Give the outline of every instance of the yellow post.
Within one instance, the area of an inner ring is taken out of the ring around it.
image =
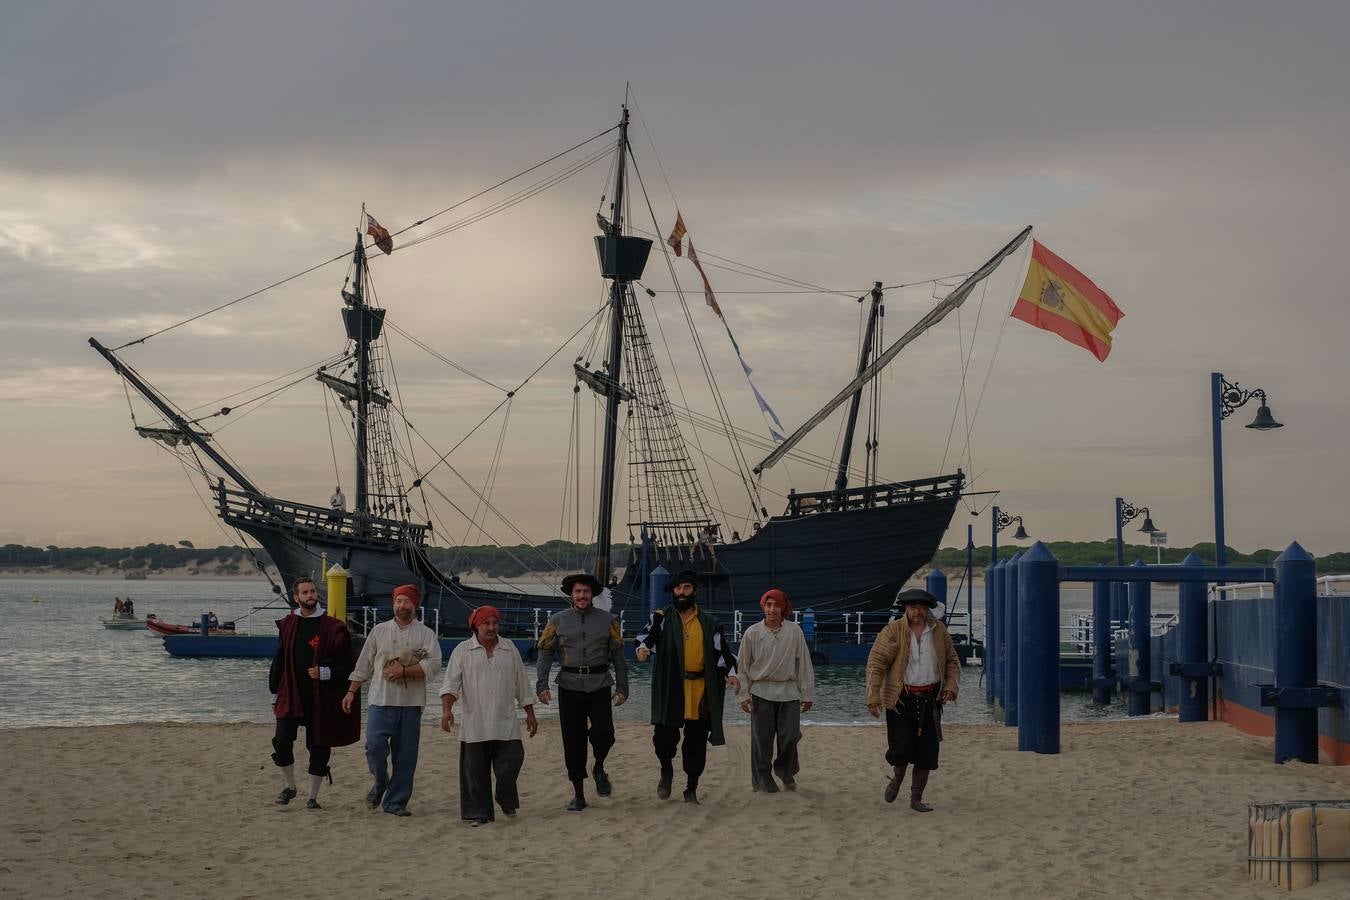
[[[341,565],[335,564],[326,571],[327,593],[327,614],[345,623],[347,608],[347,585],[348,573]]]

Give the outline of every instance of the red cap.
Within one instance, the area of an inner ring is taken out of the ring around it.
[[[777,600],[782,607],[784,619],[791,614],[793,608],[791,602],[786,594],[777,588],[773,588],[765,592],[759,601],[762,609],[767,600],[772,599]]]
[[[485,605],[477,608],[470,614],[468,621],[469,627],[476,630],[477,626],[487,619],[496,617],[500,622],[501,616],[499,611],[496,607],[489,605]]]
[[[420,605],[421,599],[420,592],[417,586],[413,584],[404,584],[395,588],[392,595],[395,600],[402,596],[409,597],[413,602],[415,606]]]

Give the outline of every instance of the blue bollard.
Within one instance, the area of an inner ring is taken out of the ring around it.
[[[989,700],[993,706],[993,715],[996,721],[1001,721],[1003,713],[1002,702],[1002,664],[1003,654],[1002,645],[1003,637],[1002,630],[1003,606],[1002,602],[1003,586],[1002,569],[1005,561],[1000,561],[990,567],[990,575],[986,587],[990,615],[991,631],[991,642],[987,650],[988,662],[990,669],[987,674],[988,686],[991,691]]]
[[[1317,612],[1315,560],[1295,541],[1275,561],[1277,577],[1275,589],[1276,619],[1275,686],[1276,692],[1286,689],[1305,690],[1317,687]],[[1318,762],[1317,730],[1318,708],[1314,706],[1277,705],[1275,711],[1275,763],[1296,760],[1314,764]]]
[[[1131,716],[1149,715],[1151,711],[1151,682],[1151,583],[1146,581],[1131,581],[1129,585],[1130,632],[1126,676],[1124,687],[1127,691],[1127,713]],[[1137,560],[1134,566],[1145,568],[1144,560]]]
[[[1111,616],[1113,629],[1128,627],[1128,614],[1127,585],[1122,582],[1114,582],[1110,584],[1111,595]]]
[[[926,590],[936,598],[943,607],[944,620],[948,618],[947,599],[947,577],[938,568],[934,568],[926,577]]]
[[[663,566],[659,565],[650,572],[648,579],[648,604],[649,614],[661,609],[667,604],[667,590],[670,574]]]
[[[1198,667],[1208,663],[1208,603],[1205,584],[1198,582],[1185,582],[1179,585],[1179,614],[1177,656],[1181,665]],[[1178,722],[1202,722],[1208,719],[1208,677],[1193,674],[1183,675],[1178,710]],[[1182,561],[1181,566],[1205,566],[1204,561],[1192,552]]]
[[[1024,553],[1018,550],[1009,560],[1004,569],[1003,605],[1004,609],[1003,625],[1005,653],[1005,668],[1003,678],[1003,693],[1004,725],[1010,727],[1018,725],[1018,698],[1020,643],[1018,604],[1018,565]]]
[[[200,632],[202,636],[206,636],[210,634],[209,619],[209,614],[201,614],[200,619]]]
[[[982,651],[982,658],[983,670],[982,677],[986,703],[992,703],[994,694],[993,671],[991,652],[994,645],[993,636],[992,582],[994,569],[992,565],[985,569],[983,597],[984,601],[984,643]]]
[[[1022,662],[1018,685],[1019,697],[1018,750],[1057,755],[1060,751],[1060,648],[1059,631],[1060,611],[1058,561],[1043,543],[1038,541],[1021,556],[1017,566],[1018,580],[1020,648],[1019,657]]]
[[[1092,692],[1094,705],[1105,706],[1110,704],[1113,692],[1111,684],[1112,640],[1111,590],[1113,583],[1102,581],[1093,583],[1093,602],[1092,636],[1093,656],[1093,681]]]

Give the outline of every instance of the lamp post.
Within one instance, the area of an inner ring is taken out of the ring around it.
[[[1019,526],[1012,536],[1013,540],[1024,540],[1030,537],[1023,525],[1022,516],[1011,516],[997,506],[992,506],[991,550],[991,564],[997,562],[997,537],[1000,532],[1015,522]]]
[[[1116,545],[1117,565],[1124,566],[1123,526],[1143,514],[1145,523],[1137,530],[1146,534],[1152,534],[1158,530],[1152,521],[1149,507],[1138,507],[1118,496],[1115,500],[1116,520]]]
[[[1221,422],[1254,398],[1259,398],[1260,404],[1253,422],[1245,427],[1260,431],[1265,431],[1283,427],[1282,423],[1277,422],[1270,411],[1266,392],[1262,389],[1249,390],[1241,388],[1236,382],[1229,383],[1219,371],[1211,374],[1212,426],[1216,564],[1219,568],[1226,564],[1224,524]]]

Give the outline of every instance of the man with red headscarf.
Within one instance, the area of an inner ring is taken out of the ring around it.
[[[453,705],[462,700],[459,768],[461,817],[477,826],[494,821],[492,778],[496,778],[495,801],[507,816],[514,816],[520,804],[516,783],[524,761],[524,749],[516,707],[524,706],[527,732],[533,738],[539,726],[533,709],[534,695],[518,650],[511,641],[499,639],[500,612],[489,604],[474,610],[467,622],[475,634],[456,646],[449,657],[440,693],[442,704],[441,728],[448,733],[457,722]]]
[[[399,816],[409,816],[407,805],[411,797],[420,741],[420,722],[426,699],[426,683],[439,672],[442,656],[436,633],[415,618],[421,595],[416,585],[406,584],[394,589],[392,600],[394,617],[371,628],[349,680],[349,689],[341,704],[346,713],[359,706],[360,685],[370,682],[367,716],[366,757],[374,782],[366,797],[366,806],[372,810],[383,804],[384,812]],[[392,777],[387,764],[392,751]]]
[[[793,607],[785,592],[775,588],[765,592],[759,601],[765,618],[745,631],[739,650],[739,670],[748,692],[740,707],[751,716],[751,770],[753,790],[773,793],[780,790],[772,775],[777,774],[786,790],[796,790],[795,776],[800,769],[797,748],[801,737],[800,714],[812,708],[814,697],[814,676],[810,653],[801,628],[788,619]],[[778,755],[774,759],[775,742]]]

